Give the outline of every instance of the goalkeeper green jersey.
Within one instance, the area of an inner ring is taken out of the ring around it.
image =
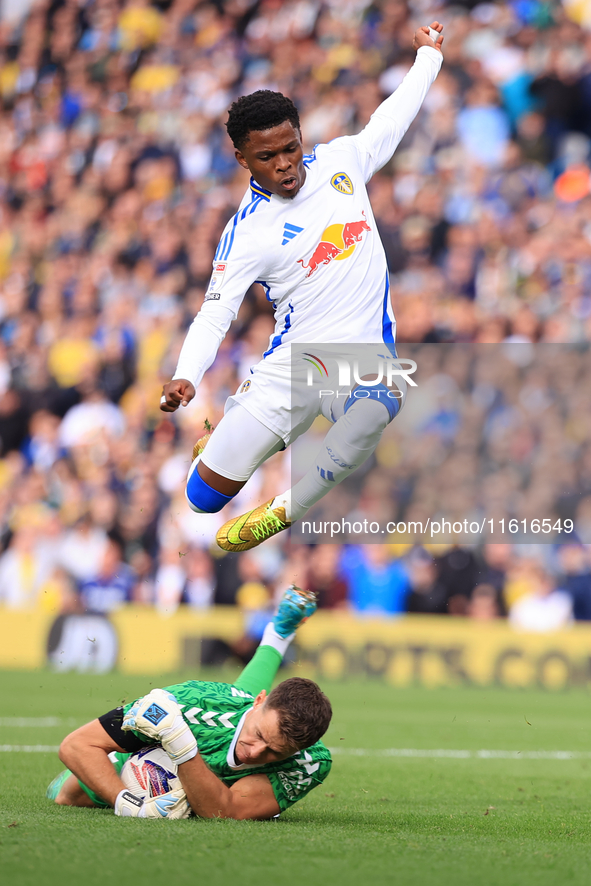
[[[246,714],[251,708],[255,697],[243,689],[224,683],[190,681],[165,687],[176,699],[189,726],[197,741],[199,752],[210,770],[228,786],[249,775],[264,773],[269,779],[279,806],[282,812],[299,800],[326,778],[330,771],[332,761],[329,751],[321,741],[282,761],[258,765],[238,764],[234,756],[234,750]],[[110,756],[118,772],[131,754],[125,753],[115,753]],[[134,732],[136,736],[147,744],[152,743],[140,733]],[[85,788],[98,805],[106,805]],[[125,706],[125,713],[132,706],[133,702]]]

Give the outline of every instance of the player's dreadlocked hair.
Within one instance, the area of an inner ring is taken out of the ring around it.
[[[294,677],[283,682],[274,688],[266,700],[266,707],[277,710],[280,731],[291,746],[301,749],[309,747],[318,741],[327,730],[332,716],[332,709],[329,700],[314,681],[304,678]]]
[[[227,131],[236,149],[240,150],[248,140],[249,132],[254,131],[263,131],[274,127],[286,121],[291,122],[296,129],[300,129],[299,115],[296,107],[289,98],[280,93],[269,90],[259,90],[251,94],[238,98],[229,109],[229,116],[226,125]]]

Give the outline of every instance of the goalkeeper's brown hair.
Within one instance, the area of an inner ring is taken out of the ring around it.
[[[280,731],[289,745],[301,749],[309,747],[318,741],[328,729],[332,715],[332,709],[330,701],[315,682],[305,678],[295,677],[283,682],[272,690],[265,703],[267,707],[277,711]]]

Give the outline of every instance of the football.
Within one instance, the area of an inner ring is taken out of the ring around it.
[[[135,795],[144,799],[162,795],[174,790],[182,790],[182,786],[177,773],[178,768],[161,746],[155,746],[143,749],[131,756],[124,764],[120,774],[121,779],[127,788]],[[189,809],[184,817],[189,817],[190,811]]]

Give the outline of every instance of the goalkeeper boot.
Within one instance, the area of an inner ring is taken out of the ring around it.
[[[51,800],[55,801],[63,785],[71,774],[70,770],[66,769],[54,778],[49,785],[46,791],[46,797]]]
[[[292,635],[317,609],[317,599],[313,592],[301,589],[292,584],[283,594],[276,613],[273,619],[273,626],[276,633],[284,639]]]
[[[216,540],[219,547],[226,551],[233,552],[238,552],[252,549],[278,533],[291,526],[291,521],[287,519],[285,507],[281,506],[272,507],[275,498],[247,513],[226,522],[217,533]]]

